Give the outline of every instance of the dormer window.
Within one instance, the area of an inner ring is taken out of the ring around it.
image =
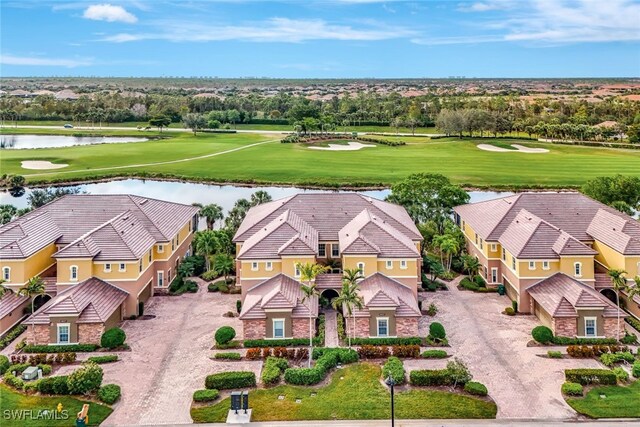
[[[549,261],[543,261],[543,270],[549,270],[550,268]]]
[[[271,261],[267,261],[265,267],[266,271],[272,271],[273,269],[273,265]]]
[[[535,261],[529,261],[529,270],[534,270],[536,269],[536,265]]]
[[[492,252],[496,252],[497,250],[497,244],[493,243],[492,243],[490,247],[490,249]]]
[[[74,265],[70,267],[70,280],[73,281],[77,281],[78,279],[78,267]]]
[[[332,257],[335,258],[339,257],[340,253],[339,249],[339,245],[337,244],[332,244]]]
[[[578,262],[574,263],[574,273],[575,277],[581,277],[582,275],[582,263]]]
[[[365,276],[365,264],[363,262],[359,262],[358,264],[357,262],[357,268],[360,272],[363,277]]]
[[[163,253],[164,251],[164,244],[163,246],[162,244],[157,246],[157,252],[159,253]]]
[[[318,246],[318,253],[319,257],[323,258],[326,257],[326,246],[324,243],[320,243]]]
[[[251,270],[254,271],[258,271],[259,267],[258,262],[252,262],[251,265]]]

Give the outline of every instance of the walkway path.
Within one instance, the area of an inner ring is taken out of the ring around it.
[[[339,346],[339,341],[337,331],[337,312],[332,309],[327,309],[325,312],[325,346],[330,348]]]

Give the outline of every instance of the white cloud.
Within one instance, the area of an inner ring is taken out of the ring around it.
[[[503,10],[512,8],[515,5],[513,0],[488,0],[486,1],[460,4],[457,9],[458,11],[467,12],[482,12],[494,10]]]
[[[9,55],[0,55],[0,63],[6,65],[40,66],[51,66],[71,68],[94,65],[92,59],[72,59],[54,58],[32,57],[24,57]]]
[[[271,42],[296,43],[313,40],[373,41],[405,37],[415,35],[413,31],[402,28],[388,27],[384,25],[370,23],[364,28],[355,28],[348,25],[332,24],[320,19],[304,19],[272,18],[262,22],[255,22],[248,25],[230,25],[218,26],[211,24],[203,24],[191,22],[178,22],[174,20],[168,20],[154,23],[162,31],[146,33],[122,33],[104,37],[101,41],[116,42],[121,43],[142,40],[166,40],[176,42],[199,41],[199,42],[232,40],[256,42]]]
[[[84,12],[83,17],[87,19],[112,22],[117,22],[134,23],[138,20],[136,16],[127,11],[121,6],[109,4],[98,4],[89,6]]]

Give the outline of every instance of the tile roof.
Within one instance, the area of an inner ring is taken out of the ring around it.
[[[630,218],[625,218],[607,211],[600,208],[589,225],[587,231],[589,235],[620,253],[627,255],[640,255],[640,224],[636,221]]]
[[[595,255],[597,252],[561,230],[522,208],[505,230],[498,240],[504,247],[517,258],[532,259],[556,259],[563,255]]]
[[[301,289],[301,283],[294,279],[283,274],[279,274],[251,288],[247,292],[239,318],[243,320],[252,319],[262,319],[266,318],[266,309],[283,310],[291,310],[293,319],[301,317],[308,318],[310,308],[312,317],[317,317],[318,313],[318,298],[314,297],[309,301],[302,302],[305,296]]]
[[[594,289],[583,283],[563,273],[557,273],[547,278],[530,286],[526,290],[532,298],[548,312],[552,317],[577,317],[577,313],[576,308],[604,308],[603,317],[616,317],[619,310],[615,305],[604,296]],[[621,309],[620,311],[621,317],[626,315]]]
[[[30,299],[26,296],[21,296],[14,292],[9,292],[4,294],[2,298],[0,298],[0,319],[2,319],[15,309],[19,307]],[[15,319],[18,320],[20,316]]]
[[[58,294],[26,320],[24,324],[50,324],[50,315],[65,314],[78,316],[78,323],[104,323],[126,299],[129,293],[105,281],[93,277],[75,285],[71,286]]]
[[[363,297],[364,303],[364,307],[362,310],[354,309],[354,317],[369,317],[369,308],[395,308],[396,317],[409,317],[422,316],[417,301],[411,289],[407,286],[381,273],[376,273],[359,282],[359,294]]]
[[[198,207],[132,195],[86,195],[67,195],[57,199],[7,224],[0,226],[0,257],[7,258],[28,257],[47,244],[54,242],[60,245],[66,245],[75,241],[89,232],[96,229],[120,215],[128,211],[156,242],[168,242],[198,211]],[[77,248],[81,253],[89,254],[96,249],[85,242],[85,248]]]
[[[252,207],[234,237],[234,242],[246,242],[250,237],[287,210],[291,210],[318,232],[318,240],[323,241],[337,241],[339,231],[355,217],[365,209],[369,209],[372,213],[387,222],[394,228],[412,240],[422,240],[422,236],[407,213],[402,207],[356,193],[304,193]]]

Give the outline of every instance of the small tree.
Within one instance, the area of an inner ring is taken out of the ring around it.
[[[81,366],[81,367],[70,374],[67,379],[67,383],[70,394],[88,394],[99,389],[102,383],[103,377],[103,370],[99,365],[93,362],[87,362]]]
[[[327,271],[328,267],[315,263],[304,263],[306,264],[297,263],[296,266],[300,272],[300,281],[307,284],[301,284],[301,289],[304,294],[302,301],[303,305],[306,301],[309,314],[309,355],[308,366],[311,367],[313,344],[313,332],[312,323],[313,319],[312,314],[312,301],[319,296],[319,292],[316,287],[315,280],[318,275]]]
[[[481,267],[481,263],[476,257],[469,255],[465,255],[463,258],[464,269],[468,274],[470,278],[474,278],[478,273]]]
[[[463,385],[472,380],[473,377],[469,370],[464,363],[457,358],[456,357],[453,361],[449,361],[446,368],[450,377],[453,382],[453,389],[459,384]]]
[[[194,113],[190,113],[183,116],[182,120],[185,127],[191,129],[196,136],[198,130],[207,127],[208,124],[206,119],[203,115]]]
[[[353,312],[354,308],[362,309],[364,305],[364,300],[358,293],[359,289],[358,280],[362,278],[362,272],[358,269],[345,269],[343,272],[343,285],[338,297],[334,298],[332,302],[333,307],[336,309],[340,307],[346,308],[347,315],[352,317],[352,322],[353,326],[348,339],[348,345],[351,349],[351,336],[355,334],[355,316]]]
[[[163,128],[169,126],[171,123],[171,118],[165,115],[160,115],[152,117],[149,121],[149,125],[152,126],[157,127],[160,131],[161,133]]]
[[[22,296],[26,296],[31,298],[31,311],[33,315],[34,309],[35,297],[45,294],[45,284],[43,280],[39,276],[35,276],[30,279],[24,286],[19,289],[18,295]],[[34,335],[35,337],[35,323],[32,326]]]
[[[234,268],[234,263],[233,259],[230,255],[221,253],[216,255],[214,259],[214,270],[219,274],[223,275],[226,284],[228,280],[228,276],[233,272]]]

